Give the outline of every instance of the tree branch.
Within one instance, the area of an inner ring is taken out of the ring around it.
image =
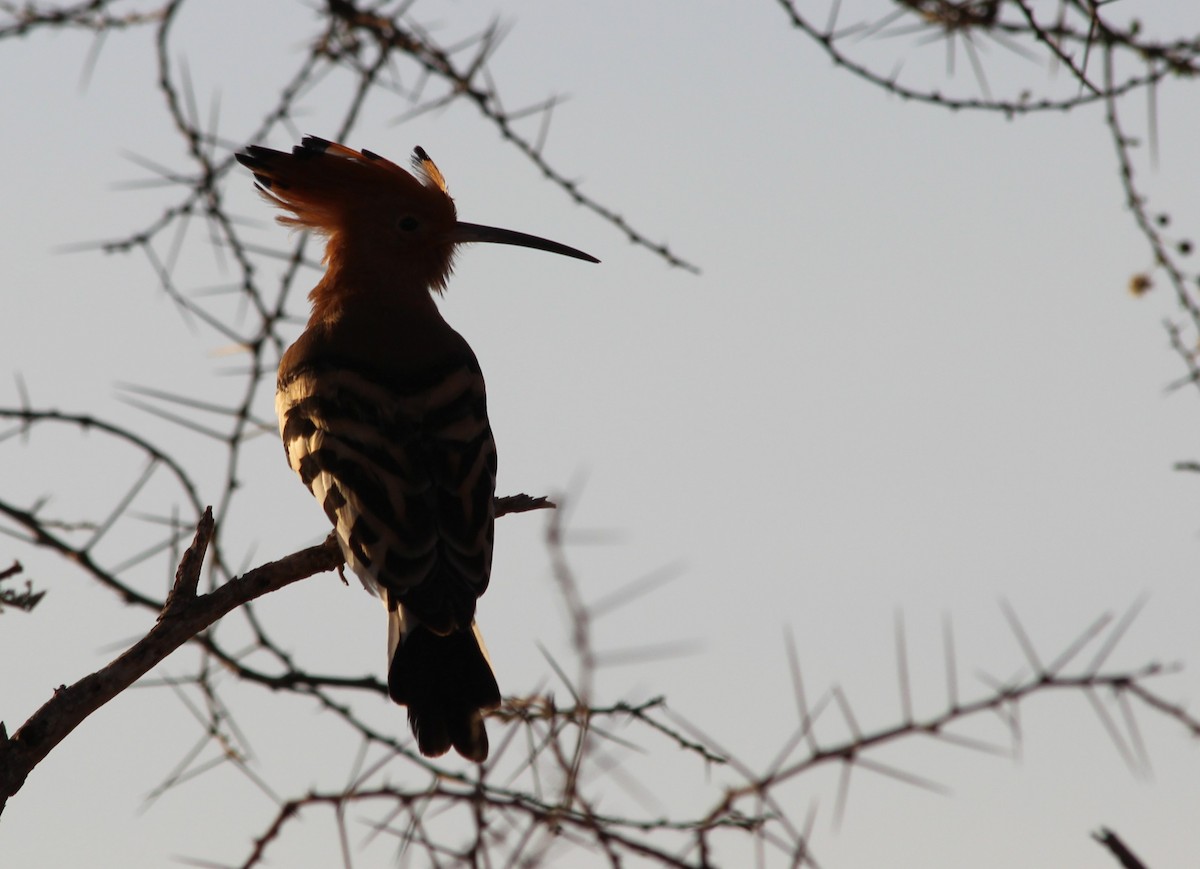
[[[340,550],[334,538],[252,570],[208,594],[196,596],[196,589],[206,550],[216,527],[209,507],[200,520],[194,540],[180,562],[173,588],[155,625],[145,637],[105,667],[68,687],[62,687],[9,738],[0,724],[0,813],[9,798],[19,790],[34,767],[84,720],[164,660],[172,652],[238,606],[314,574],[337,568],[343,562]]]
[[[144,638],[102,669],[58,690],[10,739],[0,723],[0,814],[9,798],[21,789],[29,773],[65,738],[88,717],[163,661],[166,657],[235,608],[312,575],[340,568],[345,563],[334,534],[324,542],[254,569],[205,595],[195,594],[206,553],[215,531],[215,523],[210,506],[200,519],[193,542],[180,561],[173,586],[153,628]],[[520,494],[496,499],[496,516],[555,507],[547,498]]]

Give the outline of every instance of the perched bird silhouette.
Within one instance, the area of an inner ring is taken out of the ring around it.
[[[489,747],[482,712],[500,705],[500,692],[474,616],[477,599],[487,588],[492,564],[496,451],[487,415],[484,380],[472,348],[444,320],[433,297],[444,290],[458,245],[474,241],[524,246],[597,262],[593,256],[555,242],[508,230],[460,222],[441,172],[421,147],[414,150],[413,174],[376,154],[309,136],[288,153],[252,145],[235,156],[252,171],[262,195],[289,214],[278,218],[281,224],[313,231],[325,237],[325,274],[309,295],[313,310],[304,333],[284,354],[278,372],[276,410],[287,459],[333,523],[345,559],[367,589],[381,596],[388,613],[388,694],[405,706],[422,755],[439,756],[453,747],[467,759],[483,761]]]

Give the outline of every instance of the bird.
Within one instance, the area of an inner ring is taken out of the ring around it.
[[[444,319],[438,306],[460,245],[483,242],[517,245],[599,263],[595,257],[567,245],[519,232],[460,221],[442,173],[421,146],[414,149],[411,172],[380,155],[309,135],[289,153],[251,144],[234,155],[253,175],[260,195],[284,212],[277,222],[324,237],[324,274],[310,293],[311,315],[301,336],[283,353],[277,375],[276,412],[287,461],[322,507],[333,527],[344,559],[366,589],[380,597],[388,613],[388,694],[405,707],[421,755],[438,758],[452,748],[469,761],[484,762],[489,752],[483,713],[500,706],[501,694],[475,616],[477,600],[488,587],[493,557],[497,452],[488,418],[484,377],[472,348]]]

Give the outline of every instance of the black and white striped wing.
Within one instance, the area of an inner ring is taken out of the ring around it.
[[[365,585],[380,596],[386,590],[429,629],[439,634],[470,627],[477,597],[487,588],[492,560],[496,451],[487,417],[483,378],[476,364],[464,364],[399,389],[345,368],[301,367],[281,376],[275,404],[289,463],[320,503],[336,529],[347,562]]]

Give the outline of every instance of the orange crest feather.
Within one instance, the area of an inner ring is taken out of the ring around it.
[[[276,218],[281,224],[308,229],[331,236],[364,218],[381,217],[409,208],[447,212],[450,220],[454,220],[454,210],[441,173],[422,148],[416,148],[413,161],[420,180],[395,163],[369,150],[357,151],[344,145],[313,136],[307,136],[289,153],[251,145],[236,158],[252,171],[263,196],[274,205],[292,213]]]

